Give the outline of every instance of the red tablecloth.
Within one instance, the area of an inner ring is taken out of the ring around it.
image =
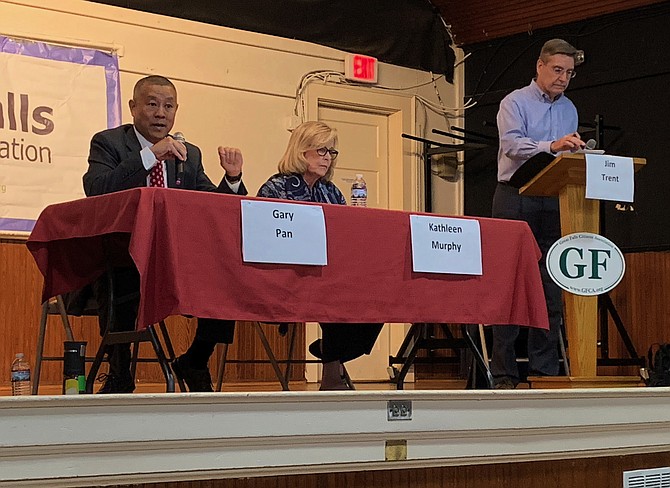
[[[408,212],[324,205],[328,248],[328,266],[310,266],[243,263],[241,249],[241,200],[245,197],[170,189],[140,188],[48,206],[41,214],[27,244],[45,278],[43,299],[81,287],[99,277],[106,267],[103,239],[114,233],[129,240],[129,252],[141,275],[141,299],[138,324],[152,324],[170,315],[183,314],[200,317],[245,320],[352,322],[406,322],[516,324],[549,328],[538,264],[540,252],[526,223],[481,218],[483,276],[413,273]]]

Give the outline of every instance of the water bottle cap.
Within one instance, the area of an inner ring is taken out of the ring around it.
[[[356,174],[356,176],[355,174],[356,178],[363,178],[363,175],[361,174]]]
[[[24,357],[24,353],[16,353],[15,357],[19,359],[23,358]]]

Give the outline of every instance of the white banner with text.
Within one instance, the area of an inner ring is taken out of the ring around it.
[[[87,160],[91,137],[94,133],[120,124],[120,97],[118,63],[115,56],[95,50],[51,45],[41,42],[12,39],[0,36],[0,234],[28,235],[43,208],[49,205],[83,197],[82,177],[87,168]]]

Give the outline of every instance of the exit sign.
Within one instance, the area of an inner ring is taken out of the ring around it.
[[[357,54],[347,54],[345,58],[345,78],[354,81],[366,83],[377,83],[377,72],[378,63],[376,58]]]

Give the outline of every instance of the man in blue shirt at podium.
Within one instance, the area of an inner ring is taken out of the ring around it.
[[[560,289],[549,277],[545,263],[546,254],[553,243],[561,237],[558,199],[554,197],[532,197],[519,195],[517,188],[510,184],[510,180],[521,166],[532,157],[545,153],[548,158],[561,152],[579,150],[585,146],[578,133],[578,116],[575,105],[563,94],[575,74],[575,66],[583,62],[583,53],[562,39],[551,39],[544,44],[536,64],[536,76],[529,85],[507,95],[501,102],[497,118],[499,134],[498,181],[493,200],[492,217],[527,221],[542,252],[540,268],[549,317],[550,331],[534,328],[528,328],[528,375],[557,375],[559,371],[558,342],[560,328],[562,324],[562,302]],[[491,368],[495,389],[514,389],[520,381],[515,346],[520,329],[515,325],[493,326],[493,342]]]

